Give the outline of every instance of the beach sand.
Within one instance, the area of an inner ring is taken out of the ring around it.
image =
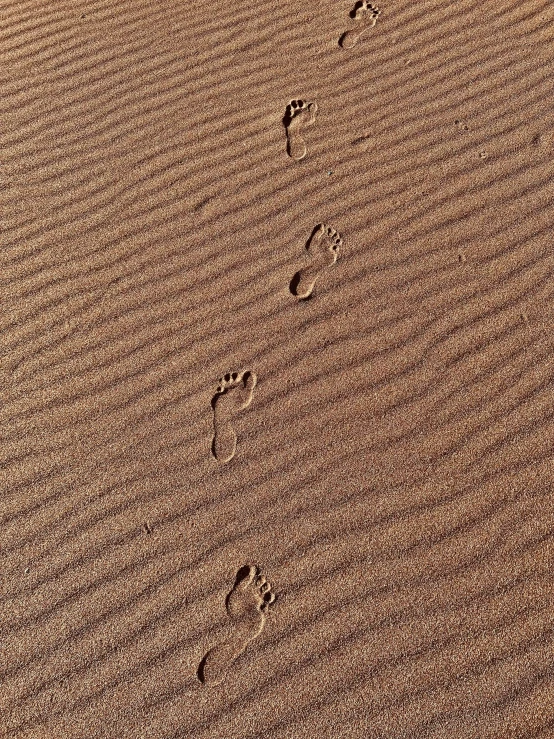
[[[0,18],[0,736],[30,739],[531,739],[554,737],[554,162],[554,7],[546,0],[499,1],[377,0],[380,13],[344,0],[209,3],[174,0],[2,0]]]

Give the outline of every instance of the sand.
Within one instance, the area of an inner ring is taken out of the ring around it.
[[[341,2],[183,2],[179,0],[2,0],[0,9],[0,736],[21,739],[516,739],[554,738],[554,331],[554,8],[549,1],[377,0],[380,13]]]

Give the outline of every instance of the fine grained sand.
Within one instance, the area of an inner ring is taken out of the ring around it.
[[[379,1],[380,15],[353,46],[351,2],[183,2],[179,0],[1,0],[0,5],[0,486],[0,735],[25,739],[351,739],[534,739],[554,736],[554,498],[554,203],[554,8],[548,0]],[[285,129],[287,105],[297,129]]]

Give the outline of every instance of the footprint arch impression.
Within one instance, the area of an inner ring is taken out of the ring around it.
[[[247,647],[262,631],[266,621],[268,609],[275,599],[270,585],[255,565],[246,565],[238,571],[234,585],[226,600],[226,608],[231,624],[231,630],[228,638],[214,645],[206,654],[200,663],[197,673],[199,680],[205,685],[216,685],[222,682],[231,666]]]
[[[239,373],[235,372],[225,375],[219,382],[217,391],[212,400],[212,404],[214,415],[214,435],[212,443],[212,453],[217,461],[223,463],[230,461],[235,454],[237,442],[237,435],[234,428],[235,417],[251,403],[257,380],[256,375],[252,372],[247,371]]]
[[[315,123],[318,108],[316,102],[306,102],[302,100],[292,100],[287,106],[283,121],[285,127],[287,139],[287,153],[294,160],[299,161],[305,157],[307,150],[303,135],[304,131]]]
[[[356,26],[343,34],[338,43],[344,48],[347,49],[354,47],[362,35],[369,29],[374,27],[381,12],[379,8],[364,0],[359,0],[355,5],[350,15],[356,22]]]
[[[334,264],[337,260],[342,242],[340,234],[332,228],[323,224],[318,224],[312,233],[306,245],[310,260],[309,264],[295,274],[290,283],[290,289],[292,294],[302,299],[307,299],[311,296],[317,281],[326,268]]]

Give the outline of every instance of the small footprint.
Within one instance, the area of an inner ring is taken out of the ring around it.
[[[257,379],[255,374],[251,372],[235,373],[227,374],[221,379],[216,393],[212,400],[212,405],[214,412],[214,435],[212,445],[212,452],[217,461],[224,463],[230,461],[234,455],[236,450],[237,436],[232,424],[235,415],[246,408],[251,402]]]
[[[304,158],[306,154],[306,145],[302,136],[303,130],[314,124],[318,108],[316,102],[310,103],[300,100],[292,100],[287,107],[283,121],[286,130],[287,140],[287,152],[290,157],[298,161]]]
[[[356,27],[344,33],[338,42],[344,49],[349,49],[355,46],[360,38],[367,30],[375,25],[381,12],[379,8],[364,0],[358,0],[350,14],[350,15],[357,23]]]
[[[224,679],[228,670],[235,661],[244,651],[249,643],[259,635],[265,625],[267,610],[275,598],[270,585],[260,573],[258,567],[251,565],[246,565],[239,570],[236,577],[235,585],[227,597],[226,602],[226,608],[233,627],[231,635],[228,640],[218,643],[208,651],[200,663],[197,673],[199,679],[202,683],[210,685],[217,685]]]
[[[306,299],[311,296],[316,282],[323,270],[336,262],[343,238],[332,228],[320,223],[314,230],[306,246],[308,252],[312,260],[310,264],[295,274],[290,284],[290,289],[293,294],[302,299]]]

